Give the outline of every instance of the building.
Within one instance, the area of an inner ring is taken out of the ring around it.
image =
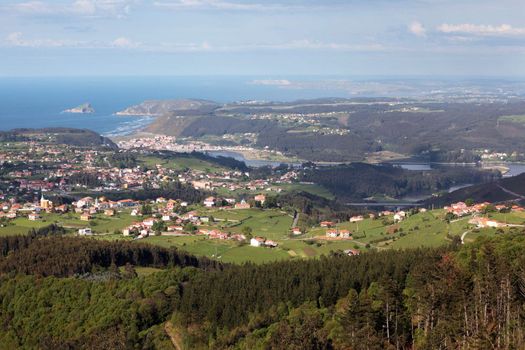
[[[326,237],[333,238],[337,238],[338,236],[339,235],[337,230],[327,230],[326,233]]]
[[[324,221],[320,223],[320,226],[325,228],[329,228],[334,226],[334,223],[330,221]]]
[[[235,209],[250,209],[250,204],[248,203],[243,199],[240,203],[236,203],[234,206]]]
[[[104,213],[106,216],[110,216],[110,217],[115,215],[115,210],[113,209],[106,209],[104,212]]]
[[[340,237],[343,238],[347,239],[351,237],[352,233],[348,230],[340,230],[339,233]]]
[[[84,229],[79,229],[78,232],[79,235],[92,235],[93,233],[91,229],[92,228],[82,228]]]
[[[262,205],[264,204],[266,200],[266,196],[263,194],[259,194],[254,197],[254,201],[257,202],[258,202]]]
[[[351,217],[349,221],[352,223],[359,222],[359,221],[363,221],[364,219],[364,217],[360,215],[361,216],[355,216]]]
[[[90,221],[92,219],[92,215],[89,213],[85,212],[81,214],[80,219],[82,221]]]
[[[253,237],[255,238],[251,238],[250,243],[251,246],[258,247],[264,246],[266,239],[263,237]]]
[[[40,207],[45,210],[49,210],[53,208],[53,202],[49,200],[45,199],[43,193],[42,193],[40,201]]]
[[[344,250],[344,253],[348,255],[349,256],[356,256],[360,254],[360,251],[355,249],[347,249],[349,250]]]
[[[302,232],[300,228],[299,227],[295,227],[293,228],[292,229],[292,234],[294,235],[298,235],[302,234]]]
[[[474,217],[467,222],[470,224],[476,225],[479,228],[486,228],[490,227],[493,228],[497,228],[507,226],[503,223],[502,223],[483,217]]]
[[[28,215],[28,219],[31,221],[37,221],[42,219],[40,215],[36,213],[31,213]]]
[[[215,198],[213,197],[209,197],[205,199],[203,203],[205,207],[211,207],[215,206]]]

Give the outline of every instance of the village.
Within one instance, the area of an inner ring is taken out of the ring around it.
[[[441,209],[419,208],[365,211],[345,219],[312,221],[291,208],[283,208],[276,201],[277,196],[296,185],[308,189],[309,184],[298,183],[298,171],[291,167],[259,177],[253,177],[250,170],[234,169],[204,157],[171,155],[167,159],[161,154],[129,150],[124,153],[34,141],[26,143],[5,143],[0,153],[3,168],[0,198],[0,234],[22,234],[52,224],[62,226],[71,234],[109,240],[132,240],[165,246],[176,246],[196,254],[238,262],[254,259],[261,262],[300,257],[307,258],[338,252],[353,256],[370,249],[383,249],[441,245],[453,241],[454,237],[466,242],[479,236],[498,234],[523,228],[525,223],[525,210],[514,203],[472,203],[468,201],[450,204]],[[196,192],[184,200],[169,191],[173,186]]]

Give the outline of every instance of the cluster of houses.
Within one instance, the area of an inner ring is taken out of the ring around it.
[[[329,229],[327,230],[326,231],[326,237],[329,238],[352,239],[352,234],[349,230],[343,229]]]
[[[230,234],[214,229],[200,229],[197,234],[202,234],[207,236],[208,238],[212,239],[229,240],[244,241],[246,240],[246,236],[242,234]]]
[[[250,245],[256,247],[267,247],[274,248],[278,246],[278,245],[275,241],[271,240],[269,240],[264,237],[257,236],[250,239]]]
[[[35,203],[31,202],[27,202],[23,204],[10,201],[5,202],[1,204],[0,218],[12,219],[16,219],[18,217],[27,217],[31,221],[37,221],[42,219],[41,213],[42,211],[49,212],[67,212],[69,209],[67,205],[54,206],[52,201],[45,199],[42,194],[40,201]]]
[[[469,206],[464,202],[457,202],[443,208],[448,212],[451,213],[458,217],[461,217],[473,214],[480,214],[486,210],[487,206],[491,205],[491,203],[487,202],[475,204]],[[500,211],[509,209],[512,211],[522,212],[525,211],[523,207],[516,205],[509,206],[501,204],[497,204],[499,205],[494,205],[495,210]]]
[[[203,204],[206,208],[221,207],[224,209],[250,209],[251,207],[250,203],[243,199],[239,203],[233,198],[218,198],[211,196],[204,199]],[[255,195],[253,201],[261,205],[262,206],[266,201],[266,195],[262,194],[257,194],[259,195]],[[224,202],[227,205],[223,205]]]
[[[475,225],[479,228],[498,228],[507,226],[506,224],[499,222],[495,220],[484,217],[475,216],[468,221],[469,224]]]

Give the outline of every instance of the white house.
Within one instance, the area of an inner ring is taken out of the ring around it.
[[[261,237],[253,237],[255,238],[251,238],[250,243],[251,246],[258,247],[264,246],[265,240],[266,242],[265,238]]]
[[[79,229],[78,232],[79,235],[92,235],[93,233],[91,229],[92,228],[82,228],[84,229]]]
[[[205,199],[203,203],[206,207],[211,207],[215,206],[215,198],[213,197],[209,197]]]

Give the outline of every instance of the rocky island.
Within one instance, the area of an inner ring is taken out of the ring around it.
[[[85,103],[83,104],[78,106],[74,108],[64,110],[62,113],[68,113],[87,114],[94,113],[95,111],[93,107],[92,107],[90,103]]]

